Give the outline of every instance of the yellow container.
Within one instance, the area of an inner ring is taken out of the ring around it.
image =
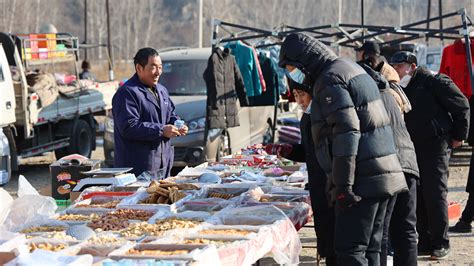
[[[22,49],[22,58],[27,59],[25,60],[30,60],[32,58],[31,49],[32,48],[24,48],[26,49]]]
[[[56,34],[46,34],[46,38],[48,39],[47,47],[49,51],[49,54],[48,54],[51,59],[51,57],[55,57],[57,56],[57,52],[56,51],[57,47]]]

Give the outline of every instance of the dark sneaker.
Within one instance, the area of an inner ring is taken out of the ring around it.
[[[472,232],[472,228],[471,223],[466,222],[462,220],[459,220],[456,224],[456,225],[449,228],[449,232],[460,233],[470,233]]]
[[[441,260],[447,258],[450,252],[450,248],[439,248],[441,249],[436,249],[432,251],[430,259],[435,260]]]

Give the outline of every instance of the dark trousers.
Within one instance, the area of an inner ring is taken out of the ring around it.
[[[468,223],[471,223],[473,219],[474,215],[474,193],[470,192],[469,195],[466,205],[462,213],[461,220],[462,220]]]
[[[334,249],[334,237],[335,215],[335,211],[333,207],[329,207],[325,189],[325,186],[313,186],[312,187],[310,183],[309,190],[311,199],[311,203],[313,211],[314,226],[317,238],[317,248],[318,252],[321,257],[326,258],[326,265],[336,265],[336,257]]]
[[[447,232],[449,227],[447,194],[448,190],[447,186],[449,171],[449,161],[450,153],[446,140],[439,140],[428,145],[419,146],[415,145],[417,160],[420,172],[420,185],[417,192],[417,230],[419,235],[418,250],[429,251],[441,248],[449,248],[449,240]]]
[[[357,265],[380,265],[380,258],[382,234],[385,214],[388,201],[388,198],[363,198],[358,204],[351,207],[343,209],[336,206],[335,248],[337,259],[337,264],[346,266]]]
[[[469,194],[469,196],[465,207],[462,213],[461,220],[466,221],[464,222],[470,223],[472,222],[474,215],[474,148],[471,156],[470,165],[470,166],[467,185],[466,190]]]
[[[417,265],[417,246],[416,223],[416,207],[417,185],[416,175],[405,173],[405,177],[409,191],[400,193],[389,199],[384,223],[382,243],[382,249],[380,258],[382,266],[387,265],[387,257],[388,243],[390,242],[394,252],[394,261],[393,265]]]

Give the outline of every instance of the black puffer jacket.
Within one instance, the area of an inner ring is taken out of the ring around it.
[[[405,115],[405,120],[408,130],[415,145],[421,145],[425,144],[430,145],[434,140],[450,138],[457,140],[465,140],[468,134],[470,110],[468,100],[450,78],[444,74],[433,75],[427,69],[419,67],[415,70],[414,74],[406,88],[404,90],[412,106],[412,110]]]
[[[398,158],[404,172],[409,173],[419,178],[419,172],[414,145],[407,130],[405,122],[400,111],[399,105],[397,103],[390,90],[392,90],[387,80],[379,73],[364,63],[358,63],[373,78],[377,85],[383,102],[390,119],[390,123],[394,134],[394,140]]]
[[[240,106],[248,106],[248,101],[242,77],[233,55],[231,55],[229,49],[221,50],[220,48],[216,48],[209,59],[207,67],[203,75],[207,88],[207,112],[209,128],[226,128],[239,126],[238,111],[238,107],[236,103],[238,97],[240,102]]]
[[[324,45],[312,37],[300,33],[289,35],[282,45],[280,56],[280,66],[287,64],[292,64],[300,68],[309,75],[310,80],[314,81],[311,118],[312,130],[318,160],[330,180],[331,188],[343,189],[350,186],[356,194],[366,198],[390,196],[407,189],[405,179],[395,151],[393,136],[388,115],[381,99],[377,86],[371,77],[359,66],[354,62],[344,59],[338,59],[336,55]]]

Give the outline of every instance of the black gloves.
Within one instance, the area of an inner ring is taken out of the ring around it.
[[[333,199],[333,203],[334,201],[336,202],[336,206],[340,208],[349,208],[358,203],[362,198],[359,196],[354,194],[351,187],[347,186],[348,187],[339,187],[334,190]]]

